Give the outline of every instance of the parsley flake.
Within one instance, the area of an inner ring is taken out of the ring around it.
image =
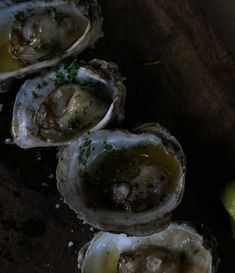
[[[78,114],[76,114],[76,116],[70,120],[69,119],[68,128],[72,129],[76,129],[80,127],[80,119]]]
[[[46,87],[48,84],[48,82],[44,81],[42,83],[38,83],[36,88],[40,90],[41,89],[44,87]]]
[[[79,148],[79,154],[78,159],[80,164],[84,166],[86,166],[88,159],[91,153],[91,147],[92,141],[90,140],[86,140],[83,145]]]
[[[42,60],[47,59],[51,59],[55,57],[59,57],[63,55],[64,51],[64,50],[60,41],[58,40],[51,40],[50,42],[46,42],[42,41],[38,47],[37,50],[42,51],[40,50],[47,52],[47,54],[41,58]]]
[[[133,179],[139,176],[140,174],[140,170],[139,165],[137,161],[133,161],[132,163],[131,161],[131,168],[129,173],[128,176],[130,179]]]
[[[54,83],[57,88],[68,83],[69,83],[73,82],[77,74],[77,71],[79,67],[76,63],[71,63],[73,64],[65,65],[64,70],[65,68],[65,72],[63,72],[60,70],[57,71],[55,77]]]
[[[25,15],[23,11],[19,11],[15,14],[14,19],[15,23],[22,21],[25,17]]]
[[[105,140],[103,143],[104,143],[104,148],[107,150],[112,150],[113,149],[113,145],[112,144],[108,144]]]
[[[54,22],[55,21],[59,26],[64,20],[65,16],[62,12],[58,11],[55,7],[53,7],[49,9],[51,16]]]

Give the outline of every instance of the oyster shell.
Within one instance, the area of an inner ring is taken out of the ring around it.
[[[65,145],[82,134],[89,131],[95,131],[105,127],[109,123],[116,118],[120,122],[124,116],[124,104],[126,91],[123,82],[124,78],[118,73],[118,68],[115,64],[106,62],[101,60],[93,60],[88,64],[83,63],[79,65],[75,63],[64,65],[58,69],[54,70],[49,73],[33,79],[27,80],[21,88],[17,95],[13,111],[12,130],[13,137],[16,144],[23,148],[27,148],[45,146],[54,146]]]
[[[53,66],[66,57],[77,55],[86,48],[93,45],[96,40],[102,35],[102,20],[100,8],[96,0],[84,1],[25,1],[18,3],[13,3],[6,7],[6,1],[0,10],[0,48],[2,55],[0,62],[0,82],[14,76],[16,77],[35,72],[43,68]]]
[[[92,240],[81,249],[78,255],[78,265],[82,273],[138,273],[142,272],[151,273],[178,273],[182,272],[187,273],[216,273],[218,265],[218,259],[216,255],[216,243],[212,236],[208,237],[208,233],[200,235],[195,228],[185,224],[171,223],[165,230],[146,237],[129,237],[124,234],[113,234],[106,232],[101,232],[94,236]]]
[[[138,236],[150,234],[164,228],[170,221],[171,217],[170,213],[181,201],[184,190],[184,183],[186,170],[184,153],[179,143],[167,130],[155,123],[148,123],[135,129],[135,134],[120,130],[103,130],[84,135],[66,148],[59,161],[57,172],[58,189],[65,201],[78,215],[82,219],[89,224],[99,229],[117,232],[123,232]]]

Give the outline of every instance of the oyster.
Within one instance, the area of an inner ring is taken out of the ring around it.
[[[94,131],[103,128],[115,118],[120,121],[124,118],[123,109],[126,91],[123,82],[123,77],[119,74],[117,66],[114,64],[99,60],[93,60],[88,64],[82,64],[70,63],[39,77],[33,79],[27,80],[21,88],[17,95],[13,111],[12,130],[13,137],[16,144],[23,148],[27,148],[45,146],[57,146],[66,144],[84,133],[90,131]]]
[[[58,189],[65,201],[79,215],[77,216],[98,229],[138,235],[150,234],[164,228],[170,221],[171,217],[170,213],[181,201],[183,193],[186,168],[184,154],[178,142],[171,134],[156,123],[148,123],[135,129],[135,134],[120,130],[103,130],[84,135],[66,148],[59,161],[57,172]]]
[[[96,0],[84,1],[25,1],[19,3],[13,3],[6,7],[7,2],[5,2],[0,10],[0,48],[2,55],[0,61],[0,82],[14,76],[16,77],[29,73],[35,72],[43,68],[56,65],[60,61],[66,57],[76,55],[89,46],[92,46],[97,39],[102,35],[102,20],[100,8]]]
[[[207,233],[200,235],[195,228],[185,224],[171,223],[165,230],[146,237],[129,237],[124,234],[113,234],[106,232],[101,232],[96,235],[93,240],[83,247],[78,254],[78,265],[82,273],[139,273],[143,272],[148,273],[215,273],[217,269],[218,261],[216,254],[216,244],[214,238]]]

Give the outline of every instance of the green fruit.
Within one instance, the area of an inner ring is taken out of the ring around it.
[[[222,196],[222,200],[223,204],[233,219],[234,221],[235,219],[235,180],[233,181],[232,181],[225,186]]]

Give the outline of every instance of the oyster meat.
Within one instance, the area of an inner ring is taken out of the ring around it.
[[[86,1],[42,1],[24,1],[20,3],[13,3],[0,9],[0,48],[2,55],[0,62],[0,80],[2,81],[13,76],[18,76],[38,71],[43,68],[57,64],[60,60],[72,55],[76,55],[89,46],[92,46],[97,39],[102,35],[102,20],[100,8],[96,0]]]
[[[149,273],[215,273],[217,269],[218,261],[216,254],[216,244],[212,236],[208,236],[208,233],[200,235],[195,228],[187,224],[172,223],[163,231],[144,237],[129,237],[124,234],[113,234],[106,232],[100,232],[86,245],[81,249],[78,255],[78,265],[82,273],[140,273],[142,272]]]
[[[114,64],[99,60],[94,60],[87,64],[80,65],[75,63],[68,64],[61,67],[54,71],[36,78],[26,81],[17,95],[13,111],[12,132],[15,143],[23,148],[27,148],[43,146],[54,146],[63,145],[68,143],[82,134],[89,131],[94,131],[103,128],[115,118],[120,121],[123,119],[123,109],[125,98],[125,89],[122,76],[119,74],[117,66]]]
[[[58,189],[70,207],[78,213],[78,217],[99,229],[118,232],[125,232],[129,234],[140,235],[150,234],[165,227],[169,223],[171,211],[180,203],[184,189],[185,169],[185,163],[184,154],[177,140],[166,130],[154,123],[142,125],[135,130],[135,134],[120,130],[103,130],[84,135],[67,147],[59,161],[57,172]]]

